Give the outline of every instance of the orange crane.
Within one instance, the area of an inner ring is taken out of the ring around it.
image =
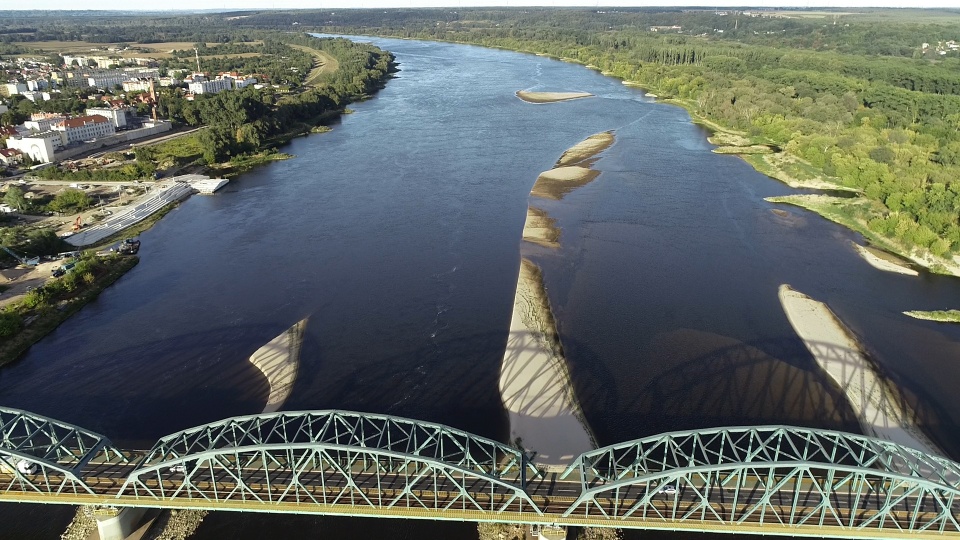
[[[73,222],[72,230],[74,231],[78,231],[83,227],[82,216],[83,215],[78,215],[74,223]]]

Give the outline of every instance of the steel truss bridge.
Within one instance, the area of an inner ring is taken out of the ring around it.
[[[748,533],[845,538],[960,538],[960,464],[887,441],[840,432],[782,426],[736,427],[668,433],[613,445],[581,454],[564,471],[546,472],[519,449],[447,426],[391,416],[341,411],[286,412],[232,418],[167,435],[146,451],[118,449],[105,437],[70,424],[16,409],[0,408],[0,501],[340,515]]]

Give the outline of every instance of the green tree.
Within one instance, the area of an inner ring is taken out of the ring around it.
[[[20,187],[10,184],[4,197],[4,202],[11,207],[16,209],[21,212],[26,208],[27,204],[23,191]]]
[[[87,208],[91,205],[91,199],[86,193],[80,190],[67,188],[60,192],[49,205],[50,210],[61,212],[65,212],[73,210],[81,211]]]

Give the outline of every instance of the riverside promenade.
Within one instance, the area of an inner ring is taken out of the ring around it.
[[[101,222],[71,236],[64,240],[75,247],[83,247],[95,244],[147,218],[172,203],[184,200],[194,193],[194,189],[190,182],[208,178],[201,175],[182,175],[153,186],[147,194]]]

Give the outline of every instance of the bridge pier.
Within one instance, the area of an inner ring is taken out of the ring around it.
[[[100,540],[124,540],[134,533],[141,517],[146,513],[147,508],[131,507],[124,508],[106,507],[98,507],[94,509],[93,514],[97,522],[98,532]]]

